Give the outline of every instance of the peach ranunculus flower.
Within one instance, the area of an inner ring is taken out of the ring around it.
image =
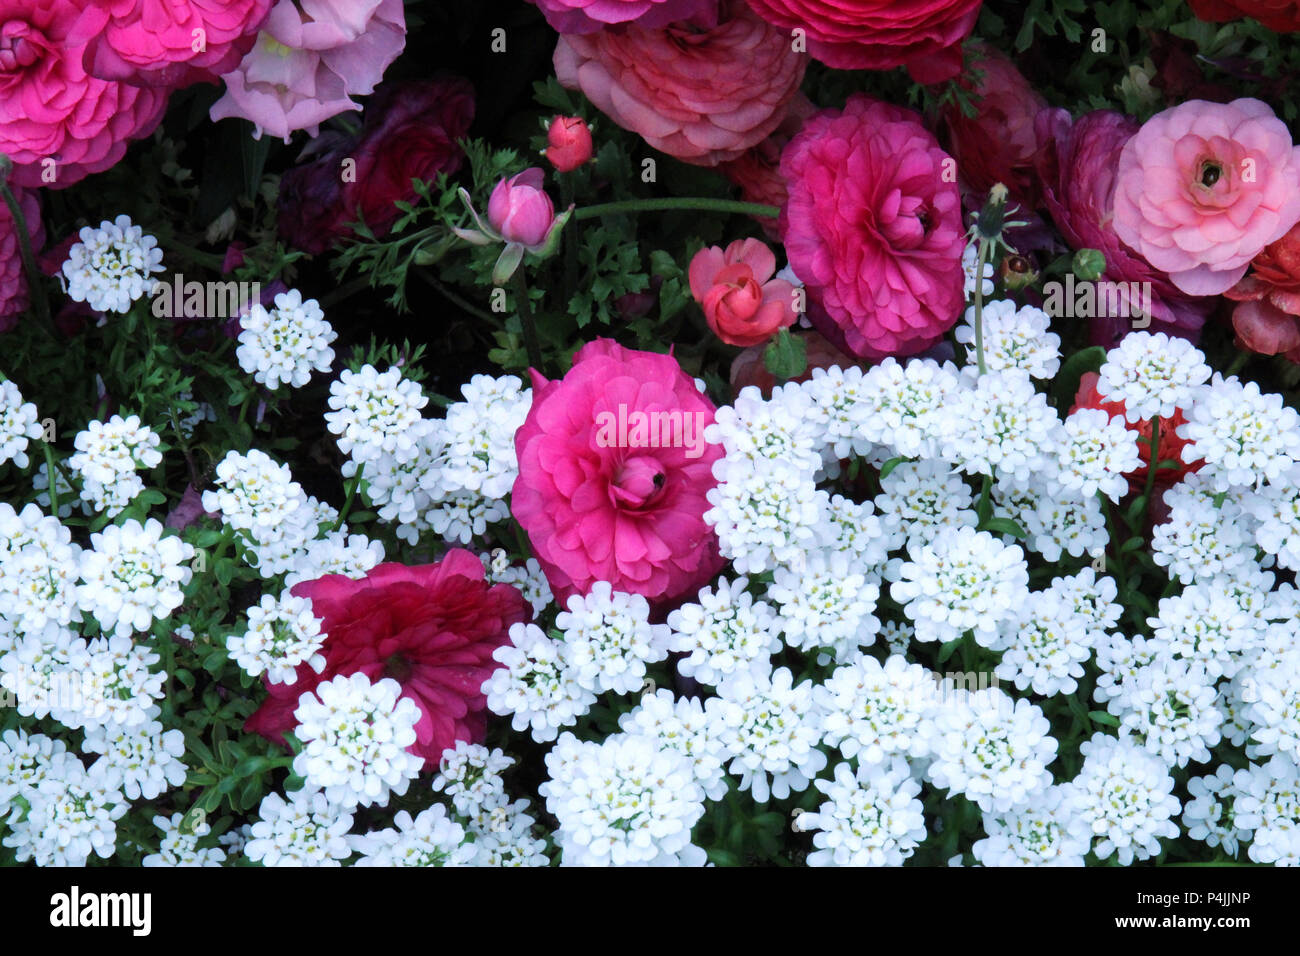
[[[718,246],[706,247],[695,254],[689,268],[689,282],[693,297],[701,304],[709,327],[721,340],[729,344],[744,347],[761,344],[782,328],[791,326],[797,317],[794,299],[795,287],[788,281],[772,278],[776,268],[775,256],[763,242],[752,238],[731,242],[725,250]]]
[[[737,158],[769,136],[786,119],[788,103],[797,95],[809,58],[793,49],[789,33],[764,22],[739,0],[725,0],[716,26],[703,26],[695,21],[676,22],[658,30],[632,24],[587,35],[561,35],[553,58],[558,81],[569,89],[579,89],[617,124],[642,136],[652,147],[690,164],[712,166]]]
[[[1245,97],[1226,104],[1192,100],[1152,116],[1122,149],[1119,159],[1114,204],[1114,227],[1118,237],[1165,273],[1178,288],[1191,295],[1218,295],[1228,290],[1244,275],[1252,259],[1300,220],[1300,148],[1294,146],[1289,131],[1266,103]]]

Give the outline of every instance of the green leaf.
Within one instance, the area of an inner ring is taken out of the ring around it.
[[[806,349],[802,340],[791,335],[788,329],[783,328],[764,350],[764,361],[766,369],[780,382],[787,381],[802,374],[807,366]]]
[[[1088,711],[1088,715],[1093,722],[1107,726],[1119,726],[1119,719],[1106,711]]]
[[[896,456],[886,461],[881,467],[879,473],[879,479],[883,481],[886,478],[900,465],[904,462],[911,460],[903,456]]]
[[[944,643],[941,648],[938,658],[940,664],[944,663],[951,658],[953,654],[961,644],[964,638],[960,637]]]
[[[1027,539],[1027,532],[1014,520],[1004,517],[992,517],[985,522],[982,530],[1007,534],[1019,539]]]
[[[1084,374],[1098,371],[1106,359],[1106,350],[1100,346],[1094,346],[1082,350],[1072,355],[1063,363],[1052,388],[1053,404],[1063,412],[1071,406]]]

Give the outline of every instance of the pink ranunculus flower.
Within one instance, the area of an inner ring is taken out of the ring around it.
[[[961,258],[965,242],[959,188],[945,172],[951,160],[914,112],[855,93],[841,112],[826,110],[811,117],[783,151],[781,167],[790,195],[779,221],[791,267],[804,283],[811,300],[824,308],[827,317],[810,307],[808,317],[832,343],[861,358],[914,355],[934,345],[957,320],[964,304]]]
[[[592,33],[613,25],[632,23],[649,28],[658,28],[672,22],[691,18],[706,13],[716,6],[717,0],[530,0],[539,7],[550,26],[559,33],[568,35]]]
[[[982,0],[748,0],[760,16],[789,33],[794,29],[802,29],[811,56],[836,69],[885,69],[904,65],[917,83],[937,83],[957,76],[962,66],[961,42],[975,26]]]
[[[92,76],[137,85],[177,88],[199,82],[215,82],[218,75],[233,70],[252,46],[259,27],[266,17],[274,0],[171,0],[161,3],[150,0],[116,0],[112,2],[85,4],[68,40],[85,44],[84,67]]]
[[[1116,173],[1120,152],[1138,129],[1136,121],[1116,111],[1097,110],[1073,120],[1066,109],[1042,109],[1034,121],[1039,148],[1035,155],[1035,167],[1042,189],[1043,202],[1058,230],[1072,249],[1096,249],[1103,253],[1107,264],[1102,278],[1113,283],[1150,283],[1151,330],[1196,340],[1213,301],[1187,295],[1172,284],[1169,277],[1120,240],[1113,226]],[[1101,314],[1090,318],[1090,341],[1110,349],[1134,328],[1131,315]]]
[[[168,90],[140,88],[89,76],[83,66],[83,46],[69,42],[69,33],[83,5],[79,0],[8,0],[0,5],[0,151],[13,160],[12,182],[28,187],[64,188],[114,165],[125,153],[129,141],[148,135],[158,124],[166,107]]]
[[[733,241],[725,250],[716,246],[702,248],[692,259],[689,269],[689,282],[693,297],[701,304],[709,327],[723,342],[747,348],[765,342],[780,329],[792,325],[797,317],[794,299],[795,287],[786,280],[771,278],[776,270],[776,257],[765,244],[755,238]]]
[[[785,120],[787,106],[797,93],[806,68],[807,56],[794,51],[788,34],[764,22],[739,0],[722,0],[718,25],[704,28],[696,21],[677,22],[659,30],[634,25],[583,36],[561,36],[553,58],[557,77],[563,86],[580,90],[619,125],[641,135],[652,147],[691,164],[710,166],[736,158],[768,136]]]
[[[702,518],[709,505],[705,495],[716,483],[711,470],[723,449],[705,442],[702,430],[713,421],[716,409],[671,356],[627,349],[606,338],[583,345],[564,379],[549,381],[533,371],[533,405],[515,440],[520,470],[511,495],[512,512],[527,534],[558,601],[587,592],[596,581],[608,581],[615,590],[640,594],[653,602],[666,602],[697,590],[723,567],[715,534]]]
[[[555,116],[548,126],[546,158],[558,172],[570,172],[590,161],[593,154],[593,145],[591,132],[586,122],[580,117]]]
[[[300,0],[301,9],[291,0],[278,0],[263,24],[254,46],[233,71],[223,75],[227,93],[210,108],[211,120],[239,116],[254,123],[256,138],[267,132],[288,142],[292,132],[303,129],[316,136],[321,122],[342,112],[362,108],[351,97],[369,95],[405,46],[405,21],[402,0]]]
[[[1228,290],[1244,275],[1252,259],[1300,220],[1300,147],[1294,146],[1289,131],[1266,103],[1245,97],[1226,104],[1194,99],[1154,115],[1128,142],[1120,153],[1114,201],[1114,225],[1118,237],[1167,274],[1178,288],[1191,295],[1216,295]]]
[[[532,167],[514,176],[503,179],[496,184],[489,198],[488,219],[494,230],[508,243],[518,243],[533,252],[544,245],[555,220],[554,204],[543,188],[543,173],[540,168]]]
[[[7,204],[0,201],[0,332],[11,331],[29,305],[29,287],[21,257],[18,231]],[[38,251],[44,240],[44,232],[36,193],[14,186],[13,192],[25,220],[29,241],[34,252]]]

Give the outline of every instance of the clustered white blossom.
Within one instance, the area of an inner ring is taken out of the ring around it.
[[[162,460],[159,436],[134,414],[126,418],[116,415],[106,422],[94,421],[75,437],[74,444],[78,451],[68,459],[67,466],[82,480],[81,498],[98,511],[104,511],[111,517],[120,513],[146,486],[136,471],[156,467]]]
[[[273,390],[284,384],[299,388],[307,383],[313,371],[327,372],[335,359],[331,345],[337,337],[315,299],[303,299],[301,292],[295,289],[275,295],[273,308],[269,310],[259,303],[253,303],[239,320],[241,329],[236,356],[241,368],[258,382]]]
[[[133,302],[152,292],[156,282],[151,275],[162,271],[162,252],[153,236],[147,235],[125,215],[119,215],[113,222],[103,221],[98,229],[86,226],[79,231],[79,241],[69,249],[68,258],[62,265],[62,274],[66,278],[68,295],[74,301],[86,303],[97,312],[127,313]]]
[[[35,405],[24,401],[21,393],[14,383],[0,375],[0,465],[12,461],[17,468],[27,468],[29,461],[26,451],[30,440],[41,439],[43,432]]]

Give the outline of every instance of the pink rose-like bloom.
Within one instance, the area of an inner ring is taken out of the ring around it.
[[[528,417],[515,436],[520,471],[511,495],[512,512],[527,534],[555,595],[562,602],[575,593],[585,594],[596,581],[608,581],[615,590],[640,594],[653,602],[668,601],[697,590],[723,567],[715,534],[702,518],[709,505],[705,495],[716,483],[711,470],[723,449],[705,442],[701,430],[713,421],[716,410],[672,356],[626,349],[609,339],[598,339],[581,347],[564,379],[549,381],[533,371],[533,401]],[[636,431],[637,420],[662,423],[679,419],[680,427]]]
[[[767,24],[737,0],[724,0],[718,25],[703,29],[694,21],[677,22],[661,30],[634,25],[584,36],[561,36],[554,55],[555,72],[562,86],[580,90],[599,108],[621,126],[642,136],[652,147],[688,163],[710,166],[736,158],[771,134],[785,119],[787,106],[798,91],[806,66],[807,56],[793,51],[789,35]]]
[[[804,282],[810,298],[823,307],[829,320],[810,307],[809,318],[832,343],[861,358],[913,355],[931,347],[956,322],[964,304],[961,258],[965,242],[958,185],[943,174],[950,158],[913,112],[856,93],[840,112],[826,110],[811,117],[782,153],[781,170],[788,183],[789,199],[781,214],[780,225],[791,267]]]
[[[571,172],[592,159],[593,149],[592,137],[589,127],[581,117],[570,117],[556,116],[548,126],[547,137],[548,146],[545,152],[547,159],[558,172]]]
[[[529,619],[530,613],[520,592],[507,584],[488,585],[481,562],[469,551],[453,548],[436,564],[412,567],[389,562],[375,567],[359,580],[336,574],[295,585],[292,594],[310,599],[314,616],[322,620],[324,668],[319,674],[306,662],[298,667],[294,684],[266,684],[270,696],[246,723],[245,729],[278,741],[297,724],[294,714],[300,696],[338,675],[365,674],[372,682],[391,677],[401,685],[403,697],[411,699],[420,710],[416,741],[408,751],[425,759],[425,769],[436,768],[443,752],[458,741],[481,742],[486,728],[486,698],[480,686],[499,666],[491,652],[508,642],[509,626]]]
[[[818,60],[837,69],[885,69],[905,65],[916,83],[938,83],[957,76],[961,68],[961,41],[973,30],[982,0],[748,0],[757,14],[785,31],[789,43],[789,30],[804,29],[809,53]]]
[[[1196,99],[1156,114],[1127,142],[1120,154],[1114,201],[1116,235],[1168,275],[1177,287],[1190,295],[1216,295],[1228,290],[1244,275],[1252,259],[1300,220],[1300,148],[1294,147],[1289,130],[1263,101],[1243,97],[1225,105]]]
[[[29,304],[29,288],[21,258],[18,233],[7,204],[0,201],[0,332],[7,332],[15,326]],[[25,219],[29,238],[33,251],[38,250],[45,238],[36,195],[18,186],[12,190]]]
[[[716,5],[716,0],[530,0],[539,7],[550,26],[559,33],[568,35],[592,33],[610,25],[632,23],[649,28],[658,28],[675,21],[687,19],[707,12]]]
[[[489,200],[488,211],[489,222],[505,241],[520,244],[532,251],[543,246],[554,223],[555,215],[553,203],[543,187],[543,173],[540,168],[532,167],[514,176],[503,179],[495,186]]]
[[[149,134],[159,122],[166,107],[168,91],[135,87],[91,77],[83,68],[83,46],[69,42],[69,33],[83,5],[75,0],[8,0],[0,5],[0,150],[15,163],[10,181],[26,187],[66,188],[91,174],[110,168],[124,156],[129,141]],[[43,160],[53,160],[53,180],[43,180]]]
[[[233,71],[223,75],[227,93],[210,108],[211,120],[238,116],[254,123],[256,139],[265,131],[288,142],[292,132],[303,129],[317,136],[320,123],[344,111],[362,109],[351,97],[370,94],[405,46],[405,20],[402,0],[300,0],[301,9],[291,0],[279,0],[270,12],[253,47]]]
[[[217,75],[233,70],[253,45],[255,34],[269,12],[273,0],[112,0],[86,4],[68,39],[75,44],[85,43],[84,66],[87,72],[99,78],[140,85],[176,88],[199,82],[215,82]]]
[[[725,250],[716,246],[702,248],[692,259],[689,269],[689,284],[695,300],[701,304],[710,329],[725,343],[743,347],[757,345],[768,340],[774,333],[793,324],[797,317],[793,302],[794,286],[788,281],[771,278],[776,270],[775,256],[765,244],[755,238],[733,241]]]
[[[1098,249],[1106,258],[1105,280],[1116,283],[1151,283],[1151,331],[1196,339],[1213,302],[1184,294],[1160,271],[1121,240],[1113,227],[1116,174],[1120,152],[1138,130],[1138,123],[1119,112],[1104,110],[1090,112],[1073,121],[1065,109],[1044,109],[1036,119],[1036,135],[1040,145],[1034,162],[1042,188],[1043,202],[1058,230],[1072,249]],[[1092,343],[1112,347],[1134,328],[1131,316],[1098,315],[1089,320]]]

